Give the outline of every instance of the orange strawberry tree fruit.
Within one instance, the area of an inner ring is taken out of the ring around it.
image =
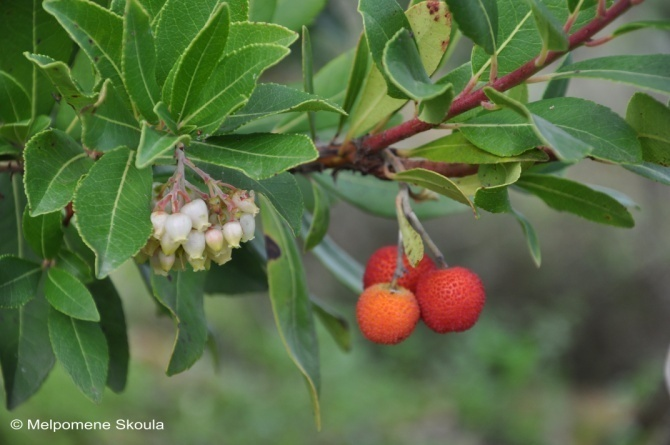
[[[458,331],[472,326],[484,302],[483,285],[468,283],[464,273],[456,274],[456,285],[446,278],[445,258],[420,221],[460,211],[489,212],[518,219],[535,263],[540,264],[539,242],[529,220],[515,209],[508,190],[517,189],[545,202],[551,208],[611,226],[633,227],[630,203],[622,194],[568,179],[570,167],[588,159],[625,169],[658,182],[670,185],[670,108],[670,54],[639,54],[589,58],[589,48],[646,28],[668,29],[668,22],[649,20],[603,29],[635,7],[644,15],[643,0],[481,0],[411,1],[405,10],[396,0],[359,0],[357,7],[364,29],[357,46],[314,72],[308,28],[326,1],[201,0],[5,0],[0,10],[0,109],[0,357],[7,408],[17,407],[37,392],[57,360],[88,399],[100,402],[106,387],[120,393],[125,387],[129,358],[127,330],[122,301],[109,275],[132,259],[156,300],[175,321],[176,336],[171,358],[165,360],[169,376],[186,371],[203,355],[208,337],[203,300],[208,293],[233,294],[252,289],[266,291],[288,354],[305,378],[318,422],[320,378],[315,322],[323,322],[343,349],[348,349],[350,332],[344,319],[323,307],[307,288],[300,243],[358,295],[362,292],[362,267],[327,238],[331,196],[376,215],[398,218],[399,238],[390,280],[367,301],[361,321],[385,324],[394,313],[405,316],[405,328],[422,317],[438,331]],[[595,102],[566,95],[568,83],[583,77],[637,87],[624,117]],[[425,251],[435,260],[435,284],[417,284],[415,301],[395,288],[409,266],[420,265]],[[263,73],[283,61],[293,51],[302,57],[302,83],[285,85],[263,81]],[[470,312],[451,324],[448,313],[458,302],[448,295],[469,292]],[[449,63],[459,45],[473,45],[470,61],[458,67]],[[431,141],[400,150],[395,144],[423,132]],[[373,298],[389,293],[410,302],[404,309]],[[528,83],[546,83],[542,96],[529,98]],[[381,338],[395,341],[408,334],[383,332]],[[579,49],[580,62],[570,55]]]

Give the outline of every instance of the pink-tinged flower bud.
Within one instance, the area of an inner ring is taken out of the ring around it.
[[[190,259],[199,259],[203,258],[203,254],[205,250],[206,244],[205,234],[194,230],[192,230],[189,235],[186,241],[182,244],[185,251]]]
[[[214,253],[218,253],[223,249],[224,245],[224,239],[223,234],[221,230],[216,228],[210,228],[205,234],[205,239],[207,247]]]
[[[153,235],[155,239],[160,239],[164,233],[165,229],[165,224],[169,215],[163,211],[156,211],[151,214],[151,220],[153,227]]]
[[[154,273],[158,275],[164,276],[168,275],[166,271],[161,267],[161,264],[157,254],[156,254],[152,256],[150,260],[150,264]]]
[[[234,204],[241,212],[250,214],[255,215],[259,210],[254,201],[254,196],[253,192],[249,192],[249,196],[243,196],[242,193],[235,193],[232,198]]]
[[[169,235],[173,241],[181,243],[186,240],[192,228],[192,222],[190,217],[181,213],[175,213],[168,216],[165,226],[165,235]]]
[[[243,214],[240,218],[240,224],[242,229],[243,235],[241,239],[244,242],[248,241],[254,238],[255,230],[255,217],[251,214]]]
[[[236,221],[230,221],[223,225],[222,229],[223,235],[225,239],[229,245],[236,248],[240,246],[240,241],[243,235],[242,227],[240,223]]]
[[[169,233],[165,233],[161,240],[161,249],[163,253],[167,255],[171,255],[175,253],[179,248],[181,244],[180,242],[176,241],[171,237]]]
[[[192,222],[192,228],[199,231],[203,231],[210,226],[208,209],[206,203],[201,199],[196,199],[184,205],[181,209],[181,213],[189,216]]]
[[[211,258],[212,261],[219,265],[222,265],[231,260],[232,256],[232,249],[229,247],[220,251],[220,252],[213,256]]]
[[[191,258],[189,257],[188,261],[191,265],[192,266],[194,271],[202,271],[206,270],[206,264],[207,262],[205,258]]]
[[[157,255],[159,260],[160,266],[165,272],[168,272],[173,267],[176,258],[174,254],[168,255],[164,254],[162,251],[158,251]]]

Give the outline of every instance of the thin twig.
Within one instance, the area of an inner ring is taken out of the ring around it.
[[[403,256],[404,258],[404,251],[402,233],[399,229],[398,233],[397,256],[396,267],[390,285],[391,290],[397,289],[397,281],[408,271],[404,266]]]
[[[431,252],[440,268],[448,268],[448,265],[445,260],[444,256],[427,232],[414,212],[411,207],[409,199],[409,186],[401,182],[399,196],[400,197],[403,211],[407,219],[414,229],[418,232],[427,248]]]

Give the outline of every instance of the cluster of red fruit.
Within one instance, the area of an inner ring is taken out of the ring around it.
[[[411,267],[407,258],[403,256],[406,273],[398,279],[396,287],[392,289],[391,282],[397,265],[397,246],[388,246],[379,249],[369,258],[364,275],[364,292],[360,295],[356,309],[357,320],[361,331],[366,338],[373,342],[383,344],[397,344],[409,337],[420,318],[432,330],[439,333],[460,332],[469,329],[476,323],[485,303],[485,292],[482,282],[475,273],[463,267],[437,268],[432,260],[426,256],[415,267]]]

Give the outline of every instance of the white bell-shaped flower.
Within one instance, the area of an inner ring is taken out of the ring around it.
[[[168,217],[169,216],[166,212],[162,211],[154,211],[151,215],[151,220],[153,227],[153,235],[155,239],[160,239],[164,233],[165,229],[165,225]]]
[[[192,222],[190,217],[182,213],[173,213],[167,219],[165,225],[165,235],[169,235],[174,242],[182,242],[186,240],[192,228]]]
[[[210,226],[208,209],[206,204],[203,200],[198,198],[184,205],[181,209],[181,213],[189,216],[192,222],[192,228],[199,231],[203,231]]]
[[[176,257],[175,254],[167,255],[162,251],[158,251],[157,255],[161,268],[166,272],[170,271],[172,268],[175,262]]]
[[[241,241],[245,242],[250,240],[254,238],[255,230],[255,218],[253,214],[246,213],[248,214],[243,214],[240,218],[240,224],[242,229],[243,235]]]
[[[161,239],[161,248],[162,252],[166,255],[171,255],[175,253],[179,248],[181,244],[180,242],[176,241],[171,237],[169,233],[166,232]]]
[[[194,271],[203,271],[208,269],[207,265],[209,261],[205,258],[191,258],[189,257],[188,261],[191,265],[192,266]]]
[[[225,242],[222,231],[217,228],[209,228],[205,233],[205,239],[207,247],[215,254],[221,251],[224,247]]]
[[[189,259],[202,259],[205,250],[206,244],[205,234],[196,230],[192,230],[188,236],[186,241],[182,244],[185,252],[188,254]]]
[[[226,263],[231,260],[232,256],[232,250],[230,247],[226,247],[228,248],[225,248],[215,255],[211,257],[211,260],[217,264],[222,265]]]
[[[254,201],[254,196],[252,192],[249,196],[244,196],[240,193],[235,193],[232,198],[234,204],[241,212],[250,214],[255,215],[259,210]]]
[[[240,241],[243,235],[242,225],[237,221],[230,221],[223,225],[222,229],[223,235],[225,239],[229,245],[236,248],[240,246]]]
[[[166,271],[162,268],[159,257],[158,258],[158,253],[155,253],[150,259],[150,264],[154,273],[158,275],[164,276],[168,275]]]

